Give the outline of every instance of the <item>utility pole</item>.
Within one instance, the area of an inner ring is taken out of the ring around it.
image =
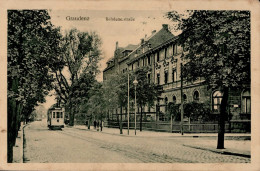
[[[181,134],[182,136],[184,131],[183,130],[183,117],[184,113],[183,102],[183,74],[182,76],[183,72],[183,65],[181,62],[181,69],[180,67],[181,71]]]
[[[130,92],[129,88],[130,90],[129,81],[129,72],[128,74],[128,136],[129,134],[129,110],[130,104],[129,104],[130,102],[129,99],[130,101],[129,96],[129,90]]]
[[[134,79],[133,83],[135,87],[135,136],[136,134],[136,109],[137,111],[136,106],[136,102],[137,104],[136,99],[136,87],[138,83],[137,79],[136,78],[135,76],[135,81]]]

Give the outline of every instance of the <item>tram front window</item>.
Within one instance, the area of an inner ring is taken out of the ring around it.
[[[59,114],[61,113],[59,112],[57,112],[57,118],[60,118]]]
[[[53,118],[55,118],[55,112],[53,112]]]
[[[63,118],[63,112],[60,112],[60,118]]]

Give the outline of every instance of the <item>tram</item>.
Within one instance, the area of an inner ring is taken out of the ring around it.
[[[47,122],[49,129],[60,129],[64,128],[64,123],[65,109],[61,107],[52,107],[48,109],[47,116]]]

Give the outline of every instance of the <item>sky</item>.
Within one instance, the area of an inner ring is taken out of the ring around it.
[[[60,26],[63,33],[68,30],[75,28],[83,32],[88,32],[95,31],[100,37],[102,41],[102,47],[101,45],[102,55],[102,59],[100,62],[99,68],[101,72],[97,77],[97,81],[102,81],[103,76],[102,72],[106,66],[106,62],[113,56],[115,48],[116,43],[118,40],[119,47],[125,47],[129,44],[139,44],[141,38],[145,37],[145,35],[150,36],[152,31],[154,30],[158,31],[162,28],[162,24],[167,24],[170,26],[174,24],[174,23],[165,17],[167,11],[151,10],[140,11],[134,10],[91,10],[50,10],[49,12],[51,19],[52,24],[56,26]],[[48,108],[51,104],[55,103],[54,96],[47,96],[46,99],[47,103],[43,104]],[[72,21],[67,19],[70,17],[89,17],[89,20],[81,21]],[[128,18],[135,21],[107,21],[107,18]],[[177,35],[178,33],[172,33]]]
[[[102,71],[106,67],[106,63],[113,55],[115,48],[116,41],[118,41],[120,47],[124,47],[130,44],[136,44],[140,43],[140,39],[144,37],[145,35],[149,36],[154,29],[158,31],[162,28],[162,24],[167,24],[171,25],[173,22],[168,19],[164,17],[166,11],[139,11],[131,10],[127,11],[113,10],[106,10],[101,11],[95,10],[51,10],[50,13],[51,18],[51,22],[56,26],[61,26],[62,31],[68,30],[74,28],[76,28],[82,32],[87,31],[85,32],[95,31],[100,37],[102,41],[102,53],[103,58],[100,63],[100,70]],[[135,21],[106,21],[106,17],[127,18],[131,18]],[[89,17],[89,21],[70,21],[65,18],[70,17]],[[96,78],[100,81],[102,81],[102,73]]]

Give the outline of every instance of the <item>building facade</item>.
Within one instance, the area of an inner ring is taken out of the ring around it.
[[[185,54],[184,48],[178,44],[178,36],[174,36],[168,29],[168,25],[163,24],[161,30],[157,32],[153,31],[149,37],[142,38],[140,44],[136,45],[129,45],[124,48],[119,47],[117,42],[114,57],[107,62],[107,67],[103,72],[104,82],[111,74],[125,72],[128,70],[134,70],[139,67],[147,66],[151,68],[147,75],[149,80],[161,86],[162,92],[156,103],[156,109],[155,107],[151,109],[147,107],[145,112],[149,113],[157,113],[154,115],[150,115],[155,120],[163,121],[166,120],[167,105],[170,103],[177,104],[181,104],[181,65],[187,62],[182,60],[181,56]],[[221,91],[213,89],[208,89],[208,87],[205,83],[203,78],[198,78],[197,80],[190,82],[183,81],[183,99],[185,103],[196,102],[207,104],[209,106],[211,118],[216,118],[220,110],[220,104],[222,97]],[[230,90],[229,101],[229,121],[235,120],[246,121],[250,122],[251,117],[250,84],[247,88],[243,89]]]

